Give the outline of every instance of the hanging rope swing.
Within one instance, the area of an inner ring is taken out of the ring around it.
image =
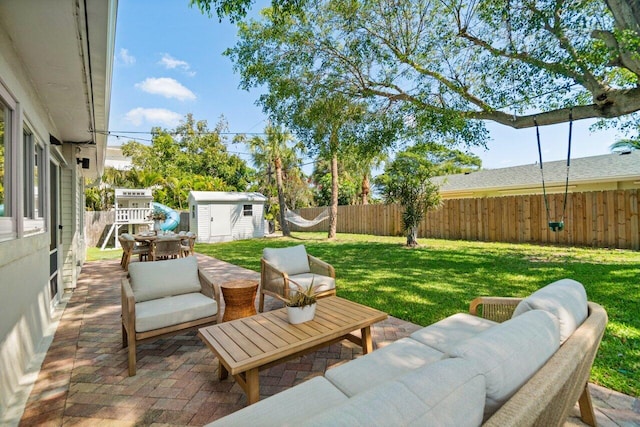
[[[568,148],[566,167],[566,175],[564,197],[562,213],[560,221],[551,221],[550,215],[550,211],[544,176],[544,174],[540,136],[538,124],[534,116],[533,122],[536,128],[536,132],[540,169],[542,180],[543,196],[545,204],[548,225],[553,232],[564,230],[564,220],[566,211],[568,194],[570,163],[571,154],[572,132],[572,123],[573,119],[572,114],[572,108],[569,113],[569,125]]]

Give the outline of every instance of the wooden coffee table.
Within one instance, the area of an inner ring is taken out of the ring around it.
[[[365,355],[373,350],[370,325],[388,318],[386,313],[337,297],[333,296],[319,299],[314,320],[296,325],[289,324],[285,308],[199,329],[199,336],[219,359],[219,379],[224,380],[230,373],[247,394],[248,405],[259,401],[259,370],[268,368],[342,340],[347,339],[361,346]],[[361,332],[360,337],[351,333],[358,330]]]

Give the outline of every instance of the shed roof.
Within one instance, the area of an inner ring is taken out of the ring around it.
[[[436,177],[433,182],[442,183],[441,192],[503,189],[508,189],[541,185],[541,179],[540,164],[533,164],[504,168],[482,170],[469,173]],[[569,178],[570,182],[578,183],[593,182],[605,182],[625,180],[640,180],[640,150],[623,153],[617,153],[588,157],[571,159]],[[545,162],[543,166],[545,183],[549,185],[563,185],[566,178],[566,160],[561,161]]]
[[[191,191],[189,194],[189,199],[193,199],[197,202],[242,202],[246,201],[257,202],[267,202],[267,197],[257,192],[230,192],[208,191]]]

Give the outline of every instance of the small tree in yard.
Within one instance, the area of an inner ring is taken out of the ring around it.
[[[431,182],[431,178],[437,175],[438,168],[431,163],[419,147],[413,147],[403,152],[398,153],[395,159],[385,167],[385,172],[376,178],[376,185],[381,192],[385,203],[399,203],[404,209],[402,218],[404,230],[407,236],[407,246],[412,247],[418,246],[417,237],[418,226],[428,211],[440,205],[439,186]]]

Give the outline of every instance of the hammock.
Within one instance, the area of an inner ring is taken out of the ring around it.
[[[316,217],[312,221],[304,218],[292,211],[285,207],[285,220],[295,225],[300,227],[305,228],[311,227],[329,218],[329,212],[327,208]]]

